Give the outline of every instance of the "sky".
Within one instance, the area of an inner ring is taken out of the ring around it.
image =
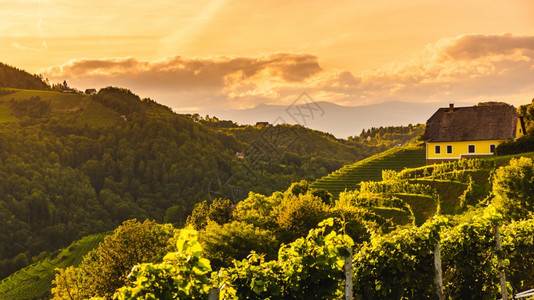
[[[369,105],[388,101],[477,103],[483,101],[505,101],[516,106],[530,102],[534,96],[534,1],[530,0],[403,0],[298,1],[260,0],[251,1],[213,0],[182,1],[153,0],[149,1],[0,0],[0,61],[34,73],[42,74],[52,82],[64,82],[79,89],[113,86],[126,87],[142,97],[148,97],[181,112],[203,112],[250,108],[262,104],[290,105],[303,91],[316,101],[325,101],[347,106]]]

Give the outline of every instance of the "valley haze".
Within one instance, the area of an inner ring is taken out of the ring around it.
[[[297,101],[296,105],[302,106],[301,114],[305,115],[298,118],[292,118],[293,112],[288,110],[289,106],[260,104],[253,108],[245,109],[193,111],[187,113],[197,113],[203,117],[207,115],[224,120],[231,120],[242,125],[248,124],[254,125],[258,122],[268,122],[272,125],[284,123],[304,126],[316,130],[330,133],[339,138],[346,138],[350,136],[358,136],[362,130],[374,127],[398,126],[403,125],[424,123],[440,107],[446,107],[450,104],[446,102],[431,103],[389,102],[358,106],[343,106],[328,102],[315,102],[314,104],[325,112],[315,111],[310,112],[306,110],[306,103]],[[454,106],[468,106],[473,104],[458,102]],[[182,110],[177,112],[184,113]]]

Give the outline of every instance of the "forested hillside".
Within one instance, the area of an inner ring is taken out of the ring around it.
[[[36,75],[32,75],[25,71],[0,63],[0,87],[9,87],[23,89],[44,90],[48,90],[50,89],[49,85],[44,82],[40,76]]]
[[[3,276],[7,275],[41,252],[54,250],[88,234],[106,231],[114,228],[123,221],[131,218],[163,220],[166,210],[172,206],[178,207],[182,214],[175,215],[176,221],[185,220],[186,211],[191,210],[195,202],[205,199],[208,195],[207,188],[210,178],[220,172],[230,173],[233,154],[242,147],[238,141],[223,134],[216,133],[149,100],[142,101],[127,90],[109,88],[90,98],[80,102],[83,106],[72,111],[57,109],[53,100],[42,100],[37,96],[23,100],[9,100],[5,105],[17,113],[17,102],[26,101],[20,114],[14,113],[18,122],[5,122],[0,127],[0,173],[3,179],[0,185],[0,223],[0,253]],[[94,109],[106,112],[100,125],[92,114]],[[30,116],[34,108],[38,108],[39,114]],[[19,255],[18,265],[12,259]],[[80,122],[86,118],[92,122]]]
[[[0,88],[0,173],[3,179],[0,185],[0,279],[41,257],[86,235],[111,230],[123,221],[133,218],[183,224],[195,205],[202,201],[223,198],[236,202],[247,197],[249,190],[267,194],[287,188],[291,183],[303,179],[312,180],[325,175],[344,165],[368,156],[397,141],[385,141],[384,145],[376,147],[359,142],[336,139],[329,135],[297,126],[281,125],[264,127],[244,126],[233,128],[218,128],[189,116],[179,115],[149,99],[141,99],[126,89],[104,88],[97,95]]]

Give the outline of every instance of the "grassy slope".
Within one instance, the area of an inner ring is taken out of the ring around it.
[[[52,281],[54,278],[56,268],[65,268],[69,266],[77,266],[88,252],[96,247],[103,240],[107,233],[93,235],[87,236],[73,243],[68,247],[59,251],[59,254],[54,257],[50,257],[35,263],[20,270],[14,273],[0,282],[0,299],[32,299],[45,297],[49,294],[52,287]]]
[[[53,115],[60,118],[73,117],[81,124],[100,125],[106,126],[120,121],[120,116],[115,112],[105,107],[96,101],[92,101],[92,97],[87,95],[72,93],[64,93],[52,91],[30,90],[7,88],[0,88],[0,122],[13,122],[19,120],[13,115],[9,105],[10,99],[20,100],[38,96],[41,100],[50,101],[50,107]]]

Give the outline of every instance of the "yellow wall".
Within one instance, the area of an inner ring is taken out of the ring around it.
[[[448,142],[427,142],[426,147],[427,159],[460,159],[464,155],[494,155],[490,150],[490,145],[493,144],[496,146],[504,140],[481,140],[479,141],[470,141]],[[468,145],[475,145],[475,153],[468,153]],[[441,150],[440,154],[435,154],[435,148],[436,144],[440,146]],[[447,153],[447,148],[448,144],[452,146],[452,153]]]
[[[516,128],[516,138],[518,138],[524,135],[523,129],[522,128],[520,119],[518,117],[518,122]]]

